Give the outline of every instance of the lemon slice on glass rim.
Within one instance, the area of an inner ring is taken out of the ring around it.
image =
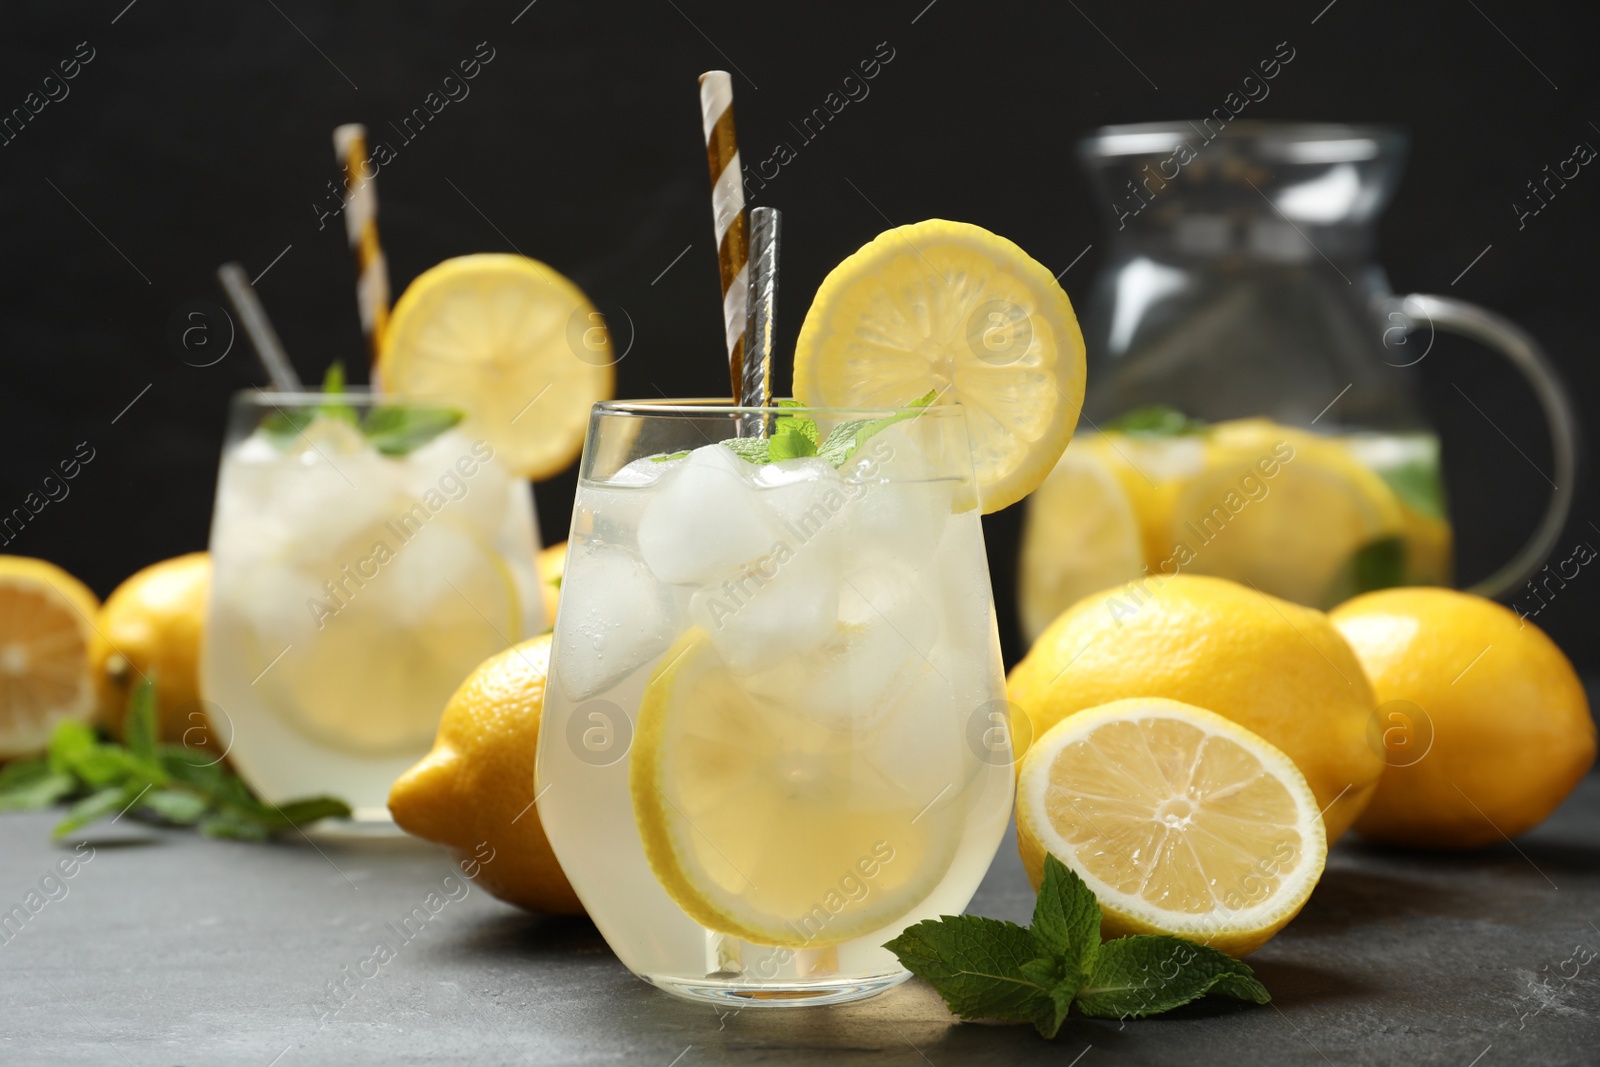
[[[1069,298],[1048,270],[1012,242],[971,224],[936,219],[890,229],[841,262],[823,281],[804,320],[795,350],[794,389],[797,400],[818,407],[899,407],[935,389],[940,403],[964,405],[982,511],[989,514],[1021,499],[1045,480],[1071,439],[1081,408],[1085,381],[1084,344]]]
[[[1018,786],[1017,817],[1019,851],[1032,882],[1039,885],[1046,852],[1055,856],[1081,876],[1100,902],[1106,935],[1161,934],[1180,936],[1239,957],[1258,948],[1299,912],[1322,874],[1327,849],[1322,817],[1309,785],[1289,757],[1258,735],[1210,711],[1168,699],[1131,697],[1069,715],[1036,740],[1023,759]]]
[[[581,449],[591,405],[613,395],[615,361],[605,320],[577,285],[544,263],[513,254],[476,254],[446,260],[415,278],[397,301],[383,337],[378,369],[385,389],[404,396],[459,398],[467,406],[465,432],[487,438],[499,461],[518,476],[537,480],[551,476],[573,463]]]

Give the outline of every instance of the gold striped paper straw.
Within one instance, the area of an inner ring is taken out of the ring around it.
[[[731,78],[726,71],[708,71],[699,77],[702,118],[711,181],[715,234],[718,245],[726,339],[733,398],[737,404],[742,392],[744,338],[747,314],[747,242],[741,167],[735,132]]]
[[[385,258],[378,238],[375,178],[368,165],[365,126],[360,124],[344,124],[335,128],[333,135],[335,152],[344,174],[344,215],[348,242],[356,260],[358,306],[362,328],[369,346],[372,386],[377,387],[377,363],[390,308],[389,280]]]

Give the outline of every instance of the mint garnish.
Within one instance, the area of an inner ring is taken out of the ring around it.
[[[1048,856],[1031,927],[978,916],[947,916],[914,924],[886,945],[909,971],[930,983],[959,1017],[1032,1022],[1043,1037],[1054,1038],[1074,1004],[1085,1017],[1136,1018],[1161,1013],[1211,993],[1267,1004],[1271,997],[1248,966],[1211,947],[1168,936],[1140,935],[1100,943],[1101,910],[1093,893],[1078,875],[1053,856]]]
[[[347,391],[343,364],[335,360],[326,373],[321,390],[325,398],[314,407],[280,409],[262,419],[261,428],[280,448],[289,446],[318,418],[334,419],[357,427],[381,454],[393,457],[404,456],[462,421],[465,413],[449,407],[410,403],[387,403],[371,408],[363,420],[353,406],[339,398]]]
[[[261,802],[237,776],[221,766],[220,758],[200,749],[158,742],[153,682],[145,678],[131,693],[124,726],[125,745],[100,740],[89,726],[75,720],[63,721],[53,732],[46,757],[8,764],[0,773],[0,811],[40,809],[67,799],[74,802],[52,833],[58,839],[86,825],[121,812],[153,816],[172,825],[196,825],[203,835],[263,841],[281,832],[328,817],[348,818],[351,810],[343,801],[324,796],[272,805]]]
[[[838,425],[823,440],[815,420],[803,415],[778,415],[770,436],[726,439],[721,443],[747,462],[759,464],[818,455],[838,469],[871,437],[895,423],[916,417],[917,411],[903,411],[890,416],[874,419],[849,420]],[[937,398],[937,389],[908,404],[908,408],[925,408]],[[650,457],[659,463],[678,458],[687,453]],[[777,405],[786,408],[804,407],[798,401],[782,400]]]
[[[1162,404],[1150,404],[1133,409],[1114,419],[1106,421],[1100,428],[1104,431],[1115,431],[1135,435],[1160,437],[1199,434],[1207,430],[1207,424],[1203,421],[1190,418],[1178,409]]]
[[[391,456],[403,456],[461,422],[464,416],[462,412],[452,408],[417,405],[387,405],[370,410],[360,427],[363,433],[380,453]]]

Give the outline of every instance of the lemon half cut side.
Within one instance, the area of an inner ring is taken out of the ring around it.
[[[1027,752],[1020,777],[1017,815],[1020,852],[1032,882],[1040,884],[1045,853],[1054,855],[1084,878],[1101,904],[1105,934],[1168,934],[1207,944],[1237,957],[1257,949],[1299,912],[1320,877],[1326,860],[1326,840],[1318,805],[1305,779],[1287,756],[1257,735],[1211,711],[1167,699],[1131,697],[1072,715],[1045,733]]]

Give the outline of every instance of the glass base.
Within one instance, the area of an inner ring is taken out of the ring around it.
[[[777,1008],[839,1004],[875,996],[907,980],[911,974],[903,969],[892,972],[848,978],[840,977],[822,980],[766,983],[754,984],[736,977],[725,979],[706,978],[692,979],[676,976],[640,975],[645,981],[677,996],[696,1001],[743,1007]]]

